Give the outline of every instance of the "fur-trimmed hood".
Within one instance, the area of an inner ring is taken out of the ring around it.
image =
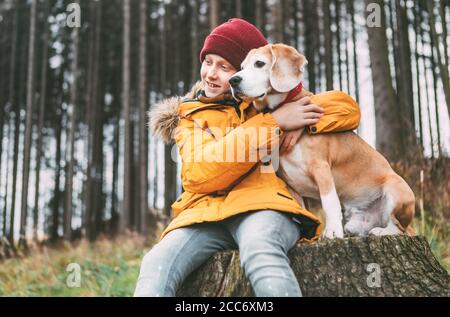
[[[173,143],[174,133],[180,119],[178,111],[180,104],[186,99],[194,99],[196,95],[202,88],[202,84],[199,80],[186,95],[182,97],[178,96],[165,99],[154,105],[151,108],[147,113],[148,117],[148,125],[153,134],[166,143]]]
[[[221,105],[228,105],[237,108],[239,107],[240,101],[234,99],[230,91],[224,93],[214,97],[207,97],[202,89],[202,85],[200,81],[195,83],[190,92],[182,97],[172,97],[164,100],[154,105],[148,113],[149,121],[149,126],[153,134],[164,141],[166,143],[172,143],[174,138],[174,133],[179,123],[180,117],[201,109],[212,106]],[[188,105],[185,102],[187,101],[199,101],[196,103]],[[180,106],[184,103],[186,107]]]

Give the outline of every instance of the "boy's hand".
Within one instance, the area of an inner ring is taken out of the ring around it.
[[[291,151],[294,145],[296,144],[304,130],[305,129],[300,129],[298,130],[288,131],[284,133],[282,142],[280,146],[280,154]]]
[[[275,110],[272,114],[274,118],[277,122],[280,127],[283,131],[288,131],[301,129],[308,125],[316,124],[323,115],[324,109],[312,103],[309,97],[305,97],[300,100],[288,103],[282,106]]]

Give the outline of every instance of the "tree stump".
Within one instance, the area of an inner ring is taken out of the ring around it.
[[[424,237],[392,236],[372,237],[356,237],[322,241],[310,244],[299,244],[290,250],[289,256],[293,270],[299,282],[303,296],[450,296],[450,277],[448,273],[437,261],[431,251],[428,243]],[[229,250],[217,253],[203,265],[188,277],[178,292],[178,296],[218,297],[223,296],[241,297],[254,296],[251,285],[245,276],[240,264],[238,252]]]

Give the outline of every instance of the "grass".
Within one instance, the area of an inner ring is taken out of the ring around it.
[[[423,221],[421,218],[415,218],[413,223],[413,227],[417,235],[421,235],[426,238],[430,246],[432,252],[436,258],[445,269],[450,273],[450,245],[449,241],[450,231],[450,224],[443,216],[436,218],[429,215],[423,217]]]
[[[93,243],[82,241],[75,245],[66,244],[57,248],[40,247],[32,250],[30,255],[24,257],[9,259],[0,264],[0,296],[132,296],[139,271],[141,258],[150,247],[142,237],[130,235],[113,240],[101,239]],[[70,263],[77,263],[80,268],[80,280],[79,287],[69,287],[70,282],[77,282],[73,278],[74,270],[66,271]]]

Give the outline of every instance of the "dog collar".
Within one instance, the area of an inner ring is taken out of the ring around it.
[[[302,92],[303,86],[301,82],[294,88],[295,89],[290,90],[288,95],[286,98],[279,106],[283,105],[291,101],[298,95]]]

